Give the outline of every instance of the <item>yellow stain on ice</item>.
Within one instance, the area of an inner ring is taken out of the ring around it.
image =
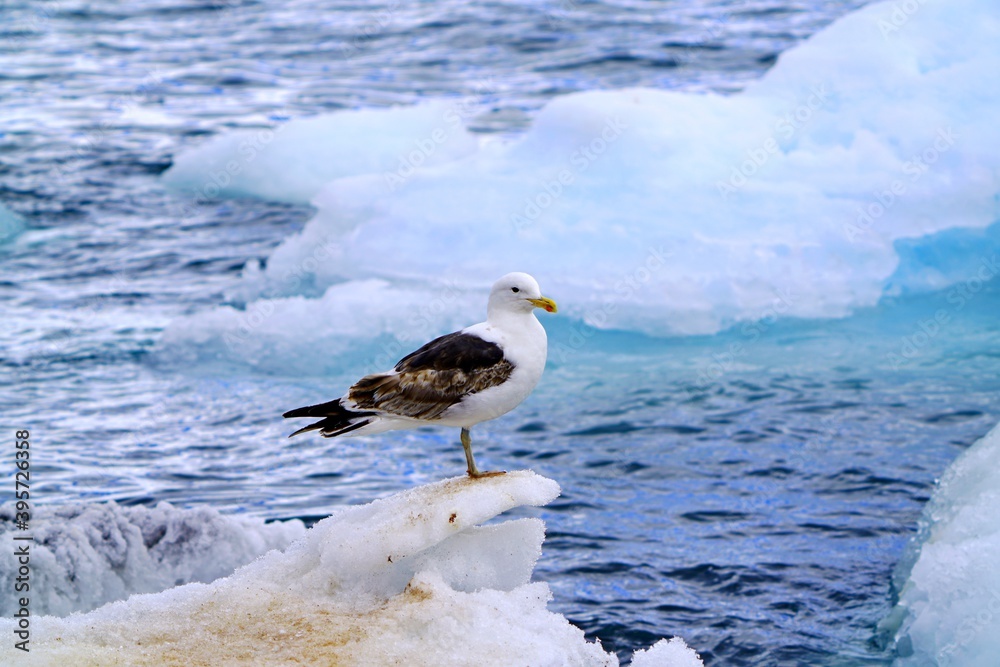
[[[226,667],[240,665],[354,667],[393,665],[429,667],[447,663],[478,666],[494,664],[510,648],[511,636],[499,631],[482,635],[496,611],[497,599],[490,592],[460,593],[417,576],[402,592],[380,603],[366,603],[359,610],[337,601],[336,582],[319,576],[312,591],[306,583],[315,575],[294,559],[281,555],[266,563],[267,577],[251,564],[231,577],[211,584],[191,584],[158,594],[136,596],[89,613],[62,619],[43,616],[32,621],[31,667],[174,667]],[[449,480],[422,492],[433,497],[433,505],[417,494],[408,511],[386,524],[384,517],[375,532],[396,532],[427,524],[440,525],[448,535],[462,530],[472,523],[461,492],[496,485],[499,497],[508,498],[511,506],[519,504],[504,485],[534,474],[518,472],[494,478]],[[549,590],[543,586],[518,596],[523,603],[543,614]],[[0,663],[7,653],[0,646]],[[284,565],[283,575],[272,577]],[[388,554],[389,563],[397,554]]]
[[[252,665],[322,665],[328,667],[371,664],[395,664],[396,660],[386,655],[387,662],[380,662],[379,636],[396,636],[401,623],[419,631],[427,612],[420,607],[433,601],[433,591],[418,585],[409,585],[406,590],[377,609],[359,614],[349,613],[300,598],[269,595],[247,591],[248,596],[234,605],[232,600],[214,599],[200,604],[187,615],[180,609],[149,615],[140,623],[125,631],[113,626],[94,625],[76,630],[77,637],[38,638],[32,652],[32,664],[59,667],[154,666],[158,667]]]

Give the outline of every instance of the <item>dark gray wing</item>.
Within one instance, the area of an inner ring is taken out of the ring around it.
[[[349,398],[361,410],[375,410],[406,417],[429,420],[435,419],[466,396],[500,384],[509,379],[514,367],[504,356],[500,347],[477,336],[461,332],[455,332],[433,340],[399,361],[395,367],[395,373],[369,375],[357,382],[349,391]]]

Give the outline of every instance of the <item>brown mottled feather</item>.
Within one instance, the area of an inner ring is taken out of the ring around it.
[[[361,379],[349,390],[349,397],[361,410],[377,410],[400,416],[428,420],[436,419],[465,396],[502,383],[510,377],[514,367],[503,355],[502,349],[497,345],[470,334],[455,332],[433,340],[399,361],[394,373],[374,374]]]
[[[351,387],[349,397],[358,408],[365,410],[377,410],[405,417],[427,420],[437,419],[449,408],[459,402],[465,396],[505,382],[513,370],[513,364],[503,359],[492,366],[464,371],[460,369],[438,370],[428,368],[394,374],[377,374],[364,377]]]
[[[476,336],[461,332],[455,332],[431,341],[398,362],[393,372],[369,375],[356,382],[348,392],[348,399],[354,405],[345,405],[343,399],[284,412],[285,418],[318,417],[324,418],[297,431],[291,436],[318,429],[323,437],[333,437],[361,429],[380,413],[424,420],[437,420],[447,409],[458,403],[466,396],[503,383],[510,377],[515,366],[504,357],[501,347]]]

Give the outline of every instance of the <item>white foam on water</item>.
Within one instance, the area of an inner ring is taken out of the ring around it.
[[[462,477],[422,486],[365,505],[346,508],[317,524],[283,552],[273,550],[230,576],[208,584],[189,584],[155,594],[140,595],[68,618],[36,617],[31,620],[31,660],[33,665],[238,665],[243,664],[458,665],[615,666],[618,658],[585,639],[582,631],[546,608],[551,595],[547,584],[529,582],[541,549],[545,524],[533,517],[484,526],[480,525],[511,507],[546,504],[559,495],[558,484],[526,470],[478,480]],[[638,658],[644,666],[675,667],[702,664],[676,643],[656,646]],[[0,662],[14,664],[16,650],[10,641],[0,645]],[[14,620],[0,619],[0,632],[11,637]]]

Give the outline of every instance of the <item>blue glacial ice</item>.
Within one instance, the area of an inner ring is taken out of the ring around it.
[[[291,122],[248,161],[240,155],[245,133],[222,137],[179,157],[165,179],[202,197],[214,171],[233,161],[224,195],[248,195],[313,204],[318,210],[302,231],[286,239],[261,267],[251,260],[231,305],[178,320],[166,331],[163,347],[274,369],[281,367],[262,360],[292,335],[307,343],[393,335],[401,325],[437,334],[453,326],[452,313],[462,308],[459,325],[480,319],[483,296],[494,278],[514,269],[532,272],[570,318],[595,327],[664,336],[711,333],[773,313],[802,318],[840,318],[890,295],[942,289],[984,269],[995,273],[1000,185],[1000,50],[1000,7],[987,0],[928,1],[872,4],[846,16],[789,51],[758,81],[732,96],[645,89],[594,91],[556,97],[541,109],[524,135],[476,141],[454,121],[468,115],[466,100],[386,110],[361,109]],[[444,302],[449,306],[424,313],[411,306]],[[356,295],[349,316],[336,317],[351,293]],[[334,344],[322,349],[326,360],[339,353]]]
[[[19,216],[11,211],[0,202],[0,244],[16,236],[23,228],[23,221]]]

